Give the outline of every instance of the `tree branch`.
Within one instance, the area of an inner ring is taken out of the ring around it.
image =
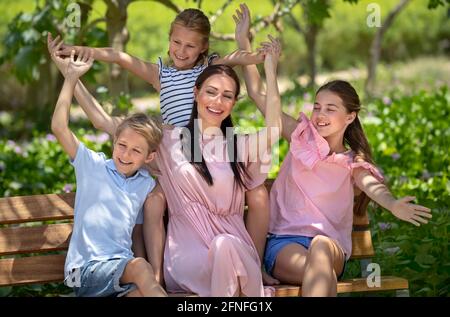
[[[177,14],[181,12],[183,9],[174,3],[173,1],[169,0],[146,0],[148,1],[152,1],[157,2],[161,4],[171,10],[177,13]],[[130,0],[133,1],[137,1],[135,0]],[[141,1],[143,0],[139,0]]]
[[[232,0],[227,0],[222,6],[222,7],[218,9],[214,15],[209,18],[210,23],[211,27],[216,21],[223,13],[228,6],[234,1]]]

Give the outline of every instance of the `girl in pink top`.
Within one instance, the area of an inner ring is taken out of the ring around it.
[[[302,112],[298,121],[282,112],[282,136],[290,142],[290,150],[284,161],[270,194],[271,213],[269,230],[271,234],[267,243],[265,259],[266,270],[283,283],[302,285],[302,296],[335,296],[337,291],[337,278],[343,271],[345,262],[351,255],[351,237],[353,214],[354,187],[359,194],[358,199],[368,200],[367,196],[391,212],[398,218],[418,226],[431,218],[430,209],[410,203],[415,197],[395,199],[383,183],[383,177],[373,164],[369,146],[358,117],[361,105],[357,93],[348,82],[336,80],[324,85],[317,91],[313,112],[309,120]],[[249,95],[256,103],[263,114],[267,111],[264,94],[259,92],[260,82],[257,67],[245,66],[244,73]],[[246,18],[249,12],[245,9],[242,18]],[[363,208],[368,204],[360,203]],[[250,42],[241,44],[250,46]]]
[[[166,127],[155,160],[149,168],[156,174],[165,194],[169,210],[169,220],[164,251],[164,277],[167,290],[173,292],[191,292],[203,296],[260,296],[271,295],[271,288],[263,288],[263,275],[261,263],[270,215],[258,210],[256,215],[248,215],[246,224],[243,219],[245,191],[263,184],[270,166],[270,148],[279,138],[281,126],[281,107],[276,76],[280,47],[278,40],[271,38],[261,52],[265,57],[264,62],[267,84],[267,102],[270,106],[266,114],[266,128],[250,135],[237,135],[233,133],[230,114],[239,94],[239,80],[232,68],[225,65],[212,65],[207,67],[196,80],[194,91],[194,103],[190,122],[186,128]],[[144,230],[150,233],[146,237],[146,246],[150,264],[160,270],[165,236],[162,218],[166,206],[162,196],[160,203],[149,206],[148,198],[144,206]],[[84,87],[76,97],[95,126],[112,135],[121,119],[110,117]],[[264,171],[262,164],[268,158]]]

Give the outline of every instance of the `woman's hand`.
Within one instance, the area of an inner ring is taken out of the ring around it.
[[[270,35],[268,35],[270,42],[265,42],[261,43],[261,48],[258,49],[258,52],[263,53],[265,56],[264,65],[266,73],[267,72],[276,73],[278,63],[280,55],[281,55],[281,45],[279,40],[275,38]]]

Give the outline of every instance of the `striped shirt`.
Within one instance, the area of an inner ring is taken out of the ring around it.
[[[211,54],[208,58],[207,64],[202,64],[186,70],[178,70],[171,66],[164,66],[160,56],[158,59],[160,86],[160,105],[162,118],[164,123],[176,126],[186,126],[190,120],[194,99],[193,89],[196,79],[207,66],[211,63],[214,58],[219,57],[215,54]]]

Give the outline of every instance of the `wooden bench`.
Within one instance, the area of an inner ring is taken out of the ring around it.
[[[73,209],[75,193],[57,194],[23,196],[4,198],[0,198],[0,287],[4,286],[23,285],[39,283],[62,282],[64,275],[63,269],[70,236],[72,231]],[[366,280],[366,268],[374,254],[368,218],[366,217],[354,217],[354,230],[352,235],[353,247],[351,259],[360,260],[362,277],[338,282],[338,293],[396,290],[398,296],[408,296],[408,280],[401,278],[382,275],[380,287],[368,287]],[[276,286],[276,296],[301,296],[301,288],[297,286],[287,285]],[[266,186],[270,189],[272,181],[266,181]]]

